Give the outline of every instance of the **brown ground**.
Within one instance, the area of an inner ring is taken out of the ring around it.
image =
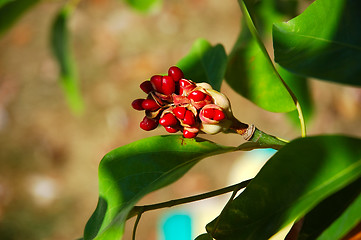
[[[43,1],[24,16],[0,41],[0,240],[74,239],[81,236],[85,224],[97,204],[97,168],[102,156],[112,149],[142,138],[165,133],[162,129],[146,133],[137,126],[143,115],[131,109],[130,104],[133,99],[143,96],[138,84],[155,74],[162,73],[188,52],[193,41],[199,37],[207,38],[212,44],[223,43],[228,53],[238,34],[240,12],[236,1],[201,0],[165,1],[162,9],[146,15],[132,11],[120,1],[100,0],[90,0],[81,2],[70,23],[72,40],[86,106],[83,116],[75,116],[70,112],[57,81],[58,71],[49,49],[48,37],[52,18],[61,5],[60,1]],[[345,133],[361,136],[361,99],[360,91],[349,87],[342,87],[323,82],[312,82],[315,101],[316,115],[309,127],[309,134],[328,133]],[[150,203],[172,199],[214,189],[226,185],[224,176],[229,171],[232,163],[241,153],[232,153],[227,156],[228,160],[213,157],[196,166],[188,175],[170,187],[147,196],[143,202]],[[236,117],[245,122],[254,123],[265,131],[286,139],[297,137],[299,133],[282,114],[265,112],[236,94],[225,83],[222,89],[231,99]],[[145,214],[138,229],[138,239],[155,239],[155,220],[160,211]],[[238,145],[243,141],[240,136],[218,135],[208,138],[223,144]],[[129,224],[125,239],[129,239],[131,228]]]

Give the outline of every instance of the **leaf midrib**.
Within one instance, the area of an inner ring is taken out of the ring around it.
[[[316,40],[332,44],[342,46],[347,48],[351,48],[356,50],[361,51],[361,47],[359,47],[356,45],[348,44],[343,42],[332,40],[330,40],[323,38],[310,35],[308,35],[297,33],[292,31],[292,32],[286,30],[279,26],[275,25],[275,26],[278,30],[284,34],[286,34],[302,37],[304,38]]]

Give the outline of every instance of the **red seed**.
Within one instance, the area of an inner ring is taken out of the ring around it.
[[[182,107],[177,107],[173,109],[173,113],[174,113],[176,117],[182,120],[184,119],[186,111],[186,108]]]
[[[155,129],[158,125],[158,121],[153,119],[151,119],[145,116],[141,122],[140,123],[140,128],[141,128],[146,131],[149,131]]]
[[[185,87],[192,85],[192,83],[185,79],[180,79],[182,80],[179,80],[180,87],[184,88]]]
[[[183,136],[186,138],[192,138],[196,137],[198,133],[191,132],[187,130],[184,130],[183,132]]]
[[[150,81],[153,88],[154,89],[159,92],[161,92],[162,88],[162,76],[160,75],[155,75],[151,77]]]
[[[203,112],[203,116],[209,119],[213,119],[215,114],[215,113],[214,109],[210,108],[206,108],[208,109],[204,109]]]
[[[182,95],[185,88],[186,90],[187,88],[187,92],[188,91],[194,90],[192,89],[196,87],[196,86],[188,80],[186,79],[180,79],[179,82],[179,94]]]
[[[187,110],[184,117],[183,122],[184,123],[190,126],[193,126],[195,123],[195,118],[193,114],[190,110]]]
[[[216,109],[214,111],[214,115],[213,119],[217,121],[221,121],[221,120],[225,119],[225,113],[224,115],[223,111]]]
[[[178,121],[174,115],[170,113],[168,113],[164,115],[159,121],[160,124],[165,127],[168,126],[173,126],[177,125]]]
[[[176,82],[183,78],[184,76],[184,75],[181,69],[175,66],[171,66],[173,67],[170,67],[168,71],[168,75],[172,77]]]
[[[190,99],[195,100],[193,101],[197,102],[201,101],[205,99],[207,95],[204,93],[200,91],[196,90],[196,91],[191,92],[188,97]]]
[[[175,92],[175,83],[172,77],[168,76],[163,76],[162,79],[162,83],[161,90],[162,88],[161,92],[166,95],[169,95]]]
[[[153,89],[153,87],[150,81],[144,81],[144,82],[140,84],[140,88],[147,94],[151,92]]]
[[[151,111],[154,111],[160,108],[158,104],[157,104],[155,100],[151,99],[145,99],[142,103],[142,105],[143,109]]]
[[[203,100],[207,101],[212,102],[212,97],[210,95],[206,95],[205,99]]]
[[[145,109],[142,107],[142,104],[145,99],[137,99],[133,101],[131,105],[132,105],[132,106],[135,110],[139,110],[140,111]]]
[[[178,129],[171,126],[167,126],[166,125],[165,130],[170,133],[174,133],[178,132]]]

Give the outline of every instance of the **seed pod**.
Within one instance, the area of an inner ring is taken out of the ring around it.
[[[208,104],[202,108],[199,114],[199,117],[202,122],[202,123],[211,124],[216,124],[225,119],[226,117],[224,113],[222,108],[215,104]]]
[[[201,83],[196,83],[196,86],[199,87],[200,87],[206,90],[211,89],[213,89],[211,85],[207,83],[203,82]]]
[[[233,117],[233,115],[229,99],[223,94],[219,92],[212,89],[211,90],[207,90],[207,93],[212,97],[213,101],[213,103],[221,108],[222,108],[223,111],[228,119],[232,119]]]

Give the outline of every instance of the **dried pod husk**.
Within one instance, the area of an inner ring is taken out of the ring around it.
[[[162,108],[157,109],[159,110],[153,111],[146,110],[145,113],[147,117],[152,119],[159,118],[159,117],[162,113],[164,109]]]
[[[188,96],[191,91],[193,91],[194,88],[196,88],[196,84],[192,81],[187,79],[183,79],[179,80],[179,89],[180,87],[179,91],[181,96]]]
[[[152,92],[148,94],[147,99],[154,99],[160,107],[162,107],[170,103],[166,102],[159,97],[156,93],[157,92]]]
[[[173,104],[176,106],[184,105],[186,104],[190,104],[190,98],[189,100],[186,96],[182,96],[174,94],[172,95],[173,97]]]
[[[174,115],[173,111],[174,107],[172,106],[170,106],[164,109],[163,110],[160,116],[161,119],[165,114],[170,113],[173,115]]]
[[[160,100],[165,101],[169,103],[173,102],[173,98],[172,95],[166,95],[159,92],[154,92],[154,93]]]

